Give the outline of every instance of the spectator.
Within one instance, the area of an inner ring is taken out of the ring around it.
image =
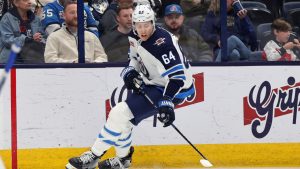
[[[5,13],[0,22],[0,63],[4,63],[7,61],[9,54],[11,45],[14,43],[19,43],[22,47],[33,44],[40,47],[40,53],[44,53],[43,48],[44,47],[43,43],[45,40],[43,37],[44,34],[40,20],[34,14],[31,10],[31,4],[30,0],[13,0],[14,7]],[[29,52],[22,49],[20,54],[18,56],[16,62],[19,63],[24,63],[26,60],[26,53]]]
[[[241,54],[238,47],[230,47],[229,45],[236,43],[232,43],[228,41],[228,48],[234,49],[232,50],[228,50],[228,55],[221,57],[219,53],[221,44],[220,43],[220,34],[221,30],[220,25],[219,8],[220,0],[212,0],[206,17],[201,29],[201,34],[205,41],[210,44],[211,48],[213,48],[215,57],[216,57],[216,61],[229,61],[235,59],[257,60],[261,59],[261,52],[257,52],[251,53],[251,51],[247,52],[249,55],[245,56]],[[227,30],[228,34],[224,36],[231,37],[233,34],[234,36],[228,40],[236,40],[235,36],[239,39],[237,43],[241,42],[244,43],[237,46],[250,47],[253,52],[258,48],[258,46],[255,29],[252,24],[247,14],[247,10],[241,7],[240,6],[240,10],[233,10],[232,3],[239,0],[227,0]],[[240,4],[239,2],[235,4]]]
[[[182,50],[187,59],[193,62],[206,61],[213,61],[213,57],[212,52],[209,47],[209,46],[197,32],[189,27],[183,24],[184,20],[184,17],[181,6],[176,4],[170,4],[172,5],[168,5],[165,9],[165,14],[164,18],[165,24],[164,23],[165,28],[176,36],[179,40],[179,44],[182,48]]]
[[[66,7],[64,10],[63,16],[65,20],[65,23],[62,28],[50,34],[47,40],[45,52],[45,63],[78,63],[77,36],[77,25],[78,27],[77,18],[77,2],[71,1],[66,3]],[[88,31],[85,31],[85,60],[87,63],[96,62],[107,62],[107,57],[101,44],[98,38],[92,33]]]
[[[227,39],[227,57],[228,61],[249,61],[247,60],[254,61],[261,61],[262,59],[262,52],[260,51],[253,51],[253,52],[247,47],[245,45],[239,38],[234,35],[232,35],[228,38]],[[215,61],[217,62],[221,62],[221,50],[219,50]],[[221,45],[219,41],[219,46]]]
[[[125,3],[129,3],[133,4],[133,0],[113,0],[109,6],[106,10],[103,15],[100,23],[103,28],[103,34],[105,34],[109,32],[114,31],[118,26],[117,15],[117,11],[116,13],[119,4]]]
[[[290,24],[286,21],[282,19],[277,19],[275,20],[274,20],[271,26],[272,31],[273,39],[271,40],[265,45],[264,50],[263,57],[268,61],[293,61],[300,60],[298,55],[297,57],[293,50],[299,50],[300,48],[300,44],[298,39],[294,38],[291,39],[291,32],[292,28]]]
[[[105,50],[108,57],[108,61],[111,62],[121,62],[128,61],[128,52],[129,46],[128,35],[132,28],[132,18],[133,8],[132,4],[129,4],[125,3],[121,5],[120,5],[117,10],[117,14],[118,28],[111,32],[109,32],[101,37],[100,38],[102,44]]]
[[[118,5],[123,4],[121,3],[135,4],[133,3],[140,4],[148,3],[154,11],[158,11],[161,6],[161,1],[159,0],[113,0],[107,9],[104,13],[101,20],[100,24],[102,25],[103,29],[103,34],[113,31],[118,27],[117,15],[117,11]]]
[[[42,23],[46,32],[48,35],[54,31],[59,29],[62,25],[64,21],[63,15],[64,4],[69,0],[56,0],[53,2],[49,3],[45,6],[43,8],[43,12]],[[89,9],[88,6],[84,5],[84,25],[87,29],[95,34],[95,35],[99,37],[98,26]]]
[[[162,8],[159,12],[159,17],[163,17],[165,12],[164,11],[166,7],[167,6],[171,4],[178,4],[178,6],[181,2],[181,0],[161,0],[162,4]]]

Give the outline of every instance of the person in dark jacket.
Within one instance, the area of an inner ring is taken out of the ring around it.
[[[228,55],[224,57],[219,59],[219,61],[229,61],[233,58],[243,59],[247,60],[253,58],[261,58],[261,52],[257,52],[253,53],[250,51],[255,51],[258,47],[255,29],[251,21],[247,15],[247,10],[241,7],[240,10],[233,10],[233,4],[240,2],[237,0],[227,0],[227,34],[228,40],[236,40],[235,43],[228,42],[228,45],[235,44],[239,45],[234,47],[228,46],[228,48],[234,50],[228,50]],[[220,0],[212,0],[206,17],[201,29],[201,34],[205,41],[209,43],[214,52],[214,56],[218,58],[217,55],[220,57],[219,53],[221,45],[220,42],[220,33],[221,33],[219,8]],[[242,56],[240,51],[233,49],[241,49],[238,47],[243,47],[244,50],[249,50],[246,48],[250,48],[251,50],[247,51],[248,55],[246,56]]]
[[[164,27],[169,31],[175,35],[179,40],[179,44],[181,47],[183,52],[187,59],[193,62],[199,62],[203,61],[208,62],[213,61],[213,56],[212,51],[209,47],[209,46],[197,32],[193,29],[183,24],[184,20],[184,17],[182,9],[180,5],[176,4],[169,4],[165,9],[165,13],[164,20],[165,22]]]
[[[127,62],[128,60],[128,50],[130,46],[129,44],[128,37],[129,32],[132,30],[132,18],[133,8],[132,4],[124,3],[118,7],[117,12],[117,16],[118,26],[115,30],[104,35],[100,37],[100,40],[105,50],[109,62]]]
[[[131,4],[129,3],[133,4],[133,0],[113,0],[106,10],[103,14],[101,20],[100,19],[100,24],[102,28],[103,32],[103,35],[108,34],[106,33],[111,32],[117,29],[118,25],[117,16],[117,10],[119,5],[124,3]]]

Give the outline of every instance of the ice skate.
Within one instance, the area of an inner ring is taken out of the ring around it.
[[[66,165],[66,169],[95,169],[97,166],[98,161],[100,157],[98,156],[97,156],[90,151],[88,151],[82,154],[82,155],[78,157],[74,157],[69,159],[69,163]]]
[[[107,159],[103,161],[99,162],[98,166],[99,168],[100,169],[128,169],[131,165],[132,157],[133,151],[134,153],[134,148],[132,147],[130,147],[130,150],[128,155],[122,158],[116,157]]]

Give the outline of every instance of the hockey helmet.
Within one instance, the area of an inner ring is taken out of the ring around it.
[[[140,22],[145,22],[152,21],[153,25],[155,24],[155,14],[150,5],[148,4],[140,4],[136,6],[132,15],[133,26],[135,24],[133,23]]]
[[[154,11],[154,12],[158,12],[158,10],[162,7],[162,3],[161,0],[134,0],[134,5],[137,6],[135,5],[145,4],[149,4]]]

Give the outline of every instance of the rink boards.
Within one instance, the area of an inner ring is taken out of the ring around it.
[[[218,166],[299,166],[299,156],[300,130],[297,100],[299,96],[298,92],[300,84],[299,66],[231,66],[221,67],[213,66],[193,67],[193,71],[197,94],[176,109],[176,126],[213,162]],[[50,68],[36,69],[15,69],[5,85],[0,98],[0,150],[6,164],[11,164],[8,149],[14,148],[13,155],[18,157],[18,166],[40,168],[45,165],[51,164],[49,168],[61,168],[69,157],[80,154],[91,145],[105,121],[109,107],[127,96],[127,92],[122,90],[123,82],[119,77],[120,67],[104,68],[66,68],[54,69]],[[177,167],[199,167],[199,156],[180,136],[173,128],[163,128],[159,123],[153,128],[153,118],[148,118],[134,129],[133,143],[137,148],[134,165],[139,168],[156,166]]]

